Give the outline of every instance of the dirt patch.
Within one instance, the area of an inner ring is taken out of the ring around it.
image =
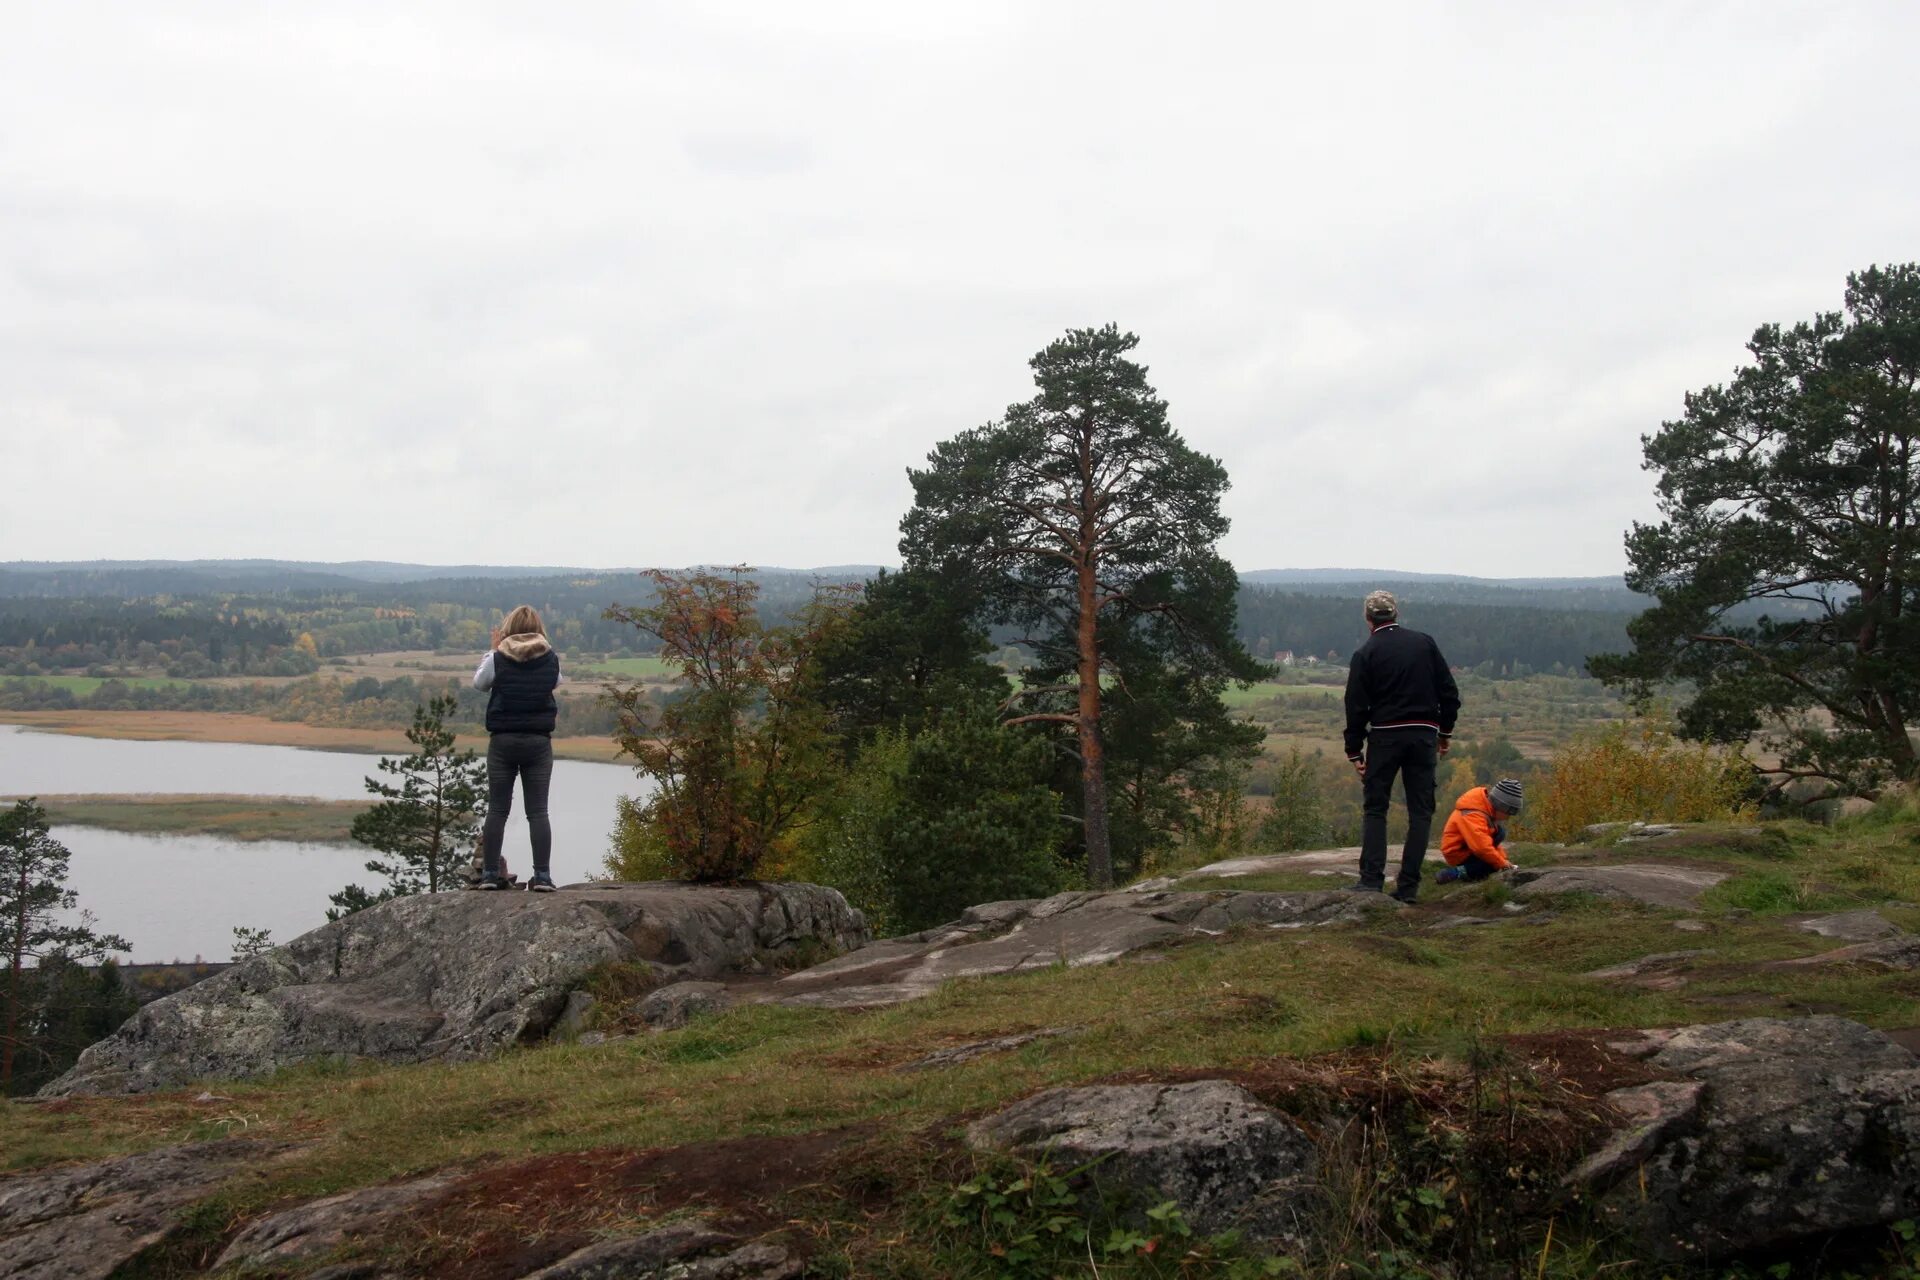
[[[466,1176],[420,1212],[424,1236],[409,1249],[408,1268],[418,1274],[457,1274],[470,1280],[510,1280],[553,1262],[613,1229],[637,1229],[639,1224],[681,1210],[695,1211],[720,1229],[751,1237],[785,1226],[789,1218],[779,1205],[784,1198],[831,1181],[843,1153],[871,1133],[871,1127],[853,1127],[792,1136],[738,1138],[639,1151],[620,1148],[558,1154],[489,1166]]]

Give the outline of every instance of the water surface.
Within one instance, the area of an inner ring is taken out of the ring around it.
[[[324,922],[327,895],[352,880],[372,889],[376,879],[362,869],[371,852],[358,846],[226,841],[210,837],[138,835],[63,825],[53,832],[72,852],[69,883],[103,930],[121,934],[135,945],[131,959],[138,962],[227,958],[234,925],[269,929],[281,941]],[[235,794],[346,799],[367,798],[363,778],[377,774],[377,756],[250,744],[117,740],[38,732],[0,724],[0,794]],[[640,780],[625,766],[562,760],[556,761],[549,810],[555,837],[553,872],[561,884],[595,877],[604,855],[618,797],[643,794]],[[524,877],[530,868],[530,850],[517,792],[504,850],[511,869]]]

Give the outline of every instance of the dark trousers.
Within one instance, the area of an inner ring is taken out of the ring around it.
[[[1401,779],[1410,823],[1397,879],[1399,891],[1417,891],[1429,840],[1435,801],[1438,740],[1432,730],[1382,730],[1368,735],[1363,790],[1363,818],[1360,881],[1370,886],[1383,886],[1387,851],[1387,816],[1395,776]]]
[[[533,733],[498,733],[491,735],[487,756],[489,787],[489,807],[483,830],[485,874],[499,875],[501,867],[501,850],[506,824],[511,813],[515,777],[521,781],[532,848],[534,875],[549,875],[552,837],[547,805],[554,759],[549,735]]]
[[[1500,870],[1491,863],[1482,860],[1470,852],[1465,860],[1457,867],[1466,881],[1477,881],[1487,879]]]

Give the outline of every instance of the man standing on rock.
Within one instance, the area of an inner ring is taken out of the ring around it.
[[[1434,812],[1438,757],[1446,753],[1460,706],[1458,690],[1447,663],[1431,636],[1401,627],[1394,595],[1376,590],[1366,597],[1362,609],[1372,635],[1353,655],[1345,695],[1345,749],[1363,784],[1363,820],[1360,877],[1352,889],[1377,892],[1384,889],[1388,812],[1395,775],[1402,778],[1409,825],[1393,897],[1408,904],[1416,900]]]

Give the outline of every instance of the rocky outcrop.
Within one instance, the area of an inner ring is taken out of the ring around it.
[[[1775,968],[1788,968],[1850,964],[1895,971],[1909,971],[1920,968],[1920,936],[1901,935],[1876,941],[1856,943],[1811,956],[1776,962]]]
[[[1231,879],[1275,873],[1290,873],[1334,878],[1351,877],[1357,872],[1360,849],[1355,846],[1339,848],[1277,854],[1253,855],[1223,860],[1174,874],[1144,880],[1128,887],[1128,892],[1157,892],[1172,888],[1183,879]]]
[[[634,1003],[634,1014],[646,1025],[656,1030],[669,1030],[683,1027],[696,1017],[722,1012],[731,1006],[733,999],[725,985],[718,982],[689,981],[670,984],[649,993]]]
[[[1187,938],[1219,935],[1237,927],[1286,929],[1353,923],[1404,909],[1385,895],[1331,891],[1299,892],[1071,892],[1042,900],[1019,900],[977,905],[952,924],[880,943],[780,980],[764,997],[780,1004],[840,1008],[873,1007],[899,1003],[929,994],[950,979],[1066,966],[1077,967],[1107,963],[1138,950]]]
[[[1819,1016],[1792,1020],[1760,1018],[1647,1033],[1614,1045],[1670,1080],[1614,1092],[1608,1098],[1629,1124],[1575,1175],[1606,1209],[1665,1258],[1719,1259],[1836,1231],[1891,1223],[1920,1205],[1920,1059],[1877,1032],[1843,1018]]]
[[[1047,1089],[969,1127],[967,1140],[974,1146],[1047,1161],[1061,1172],[1097,1161],[1094,1179],[1130,1198],[1135,1214],[1163,1201],[1176,1201],[1190,1226],[1205,1235],[1237,1227],[1267,1240],[1296,1236],[1314,1190],[1317,1155],[1313,1142],[1289,1119],[1265,1107],[1239,1086],[1219,1080],[1189,1083],[1101,1086]]]
[[[1635,902],[1650,906],[1683,910],[1697,908],[1701,893],[1727,878],[1724,873],[1693,867],[1650,864],[1608,865],[1515,870],[1511,875],[1515,899],[1527,901],[1569,894],[1588,894],[1603,898]]]
[[[481,1057],[546,1034],[562,1014],[570,992],[600,965],[643,962],[662,979],[708,978],[759,959],[822,946],[848,950],[866,942],[865,923],[836,890],[801,884],[707,886],[661,883],[584,885],[554,894],[456,892],[400,898],[348,916],[142,1009],[114,1035],[88,1049],[72,1070],[48,1086],[44,1094],[144,1092],[202,1079],[247,1077],[316,1058],[361,1057],[397,1062]]]
[[[243,1168],[254,1167],[287,1149],[279,1145],[230,1139],[161,1149],[88,1165],[15,1176],[0,1180],[0,1275],[28,1280],[101,1280],[168,1238],[180,1225],[186,1210],[217,1184]]]
[[[246,1226],[220,1255],[215,1268],[240,1267],[260,1269],[327,1254],[359,1236],[376,1236],[392,1222],[412,1213],[415,1208],[451,1184],[451,1177],[433,1176],[399,1184],[373,1187],[327,1197],[273,1213]]]
[[[580,1250],[529,1275],[524,1280],[797,1280],[804,1272],[803,1264],[782,1246],[766,1242],[743,1244],[733,1237],[696,1222],[675,1223],[638,1236],[605,1241]]]
[[[1800,921],[1797,927],[1805,932],[1849,942],[1873,941],[1900,935],[1902,930],[1875,910],[1864,909],[1808,918]]]

